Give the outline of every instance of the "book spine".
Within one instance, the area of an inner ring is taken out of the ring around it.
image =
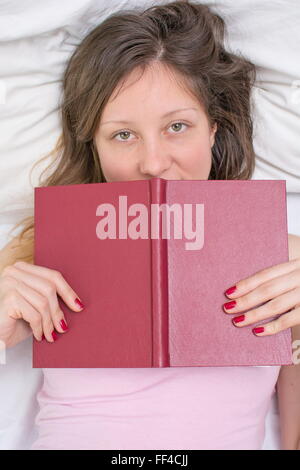
[[[156,207],[161,207],[161,204],[166,204],[166,180],[159,178],[153,178],[149,180],[150,184],[150,224],[151,248],[152,290],[152,367],[170,367],[169,348],[169,329],[168,306],[168,270],[167,247],[167,238],[162,239],[162,225],[163,215],[161,216],[162,211],[158,212],[158,218],[154,217],[152,212],[153,204],[159,205]],[[152,237],[154,232],[160,235],[156,238]],[[152,226],[156,224],[155,228]]]

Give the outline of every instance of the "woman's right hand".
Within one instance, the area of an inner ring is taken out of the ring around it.
[[[68,307],[73,310],[78,312],[82,310],[81,303],[78,296],[63,277],[59,271],[36,265],[22,261],[18,261],[13,264],[5,267],[0,274],[0,340],[4,341],[7,347],[11,347],[29,336],[32,332],[37,341],[41,341],[44,335],[49,342],[55,342],[56,331],[63,333],[68,330],[65,326],[67,323],[63,312],[60,308],[58,301],[57,294],[61,297]],[[75,300],[78,299],[79,303]]]

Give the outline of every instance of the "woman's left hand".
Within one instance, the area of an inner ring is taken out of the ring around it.
[[[284,314],[277,318],[260,326],[258,325],[252,330],[254,334],[260,336],[271,335],[300,324],[300,256],[296,259],[261,270],[254,275],[240,281],[234,286],[228,289],[224,294],[231,300],[223,305],[225,313],[233,315],[242,312],[246,313],[234,317],[232,320],[235,326],[241,327],[250,325],[280,314]]]

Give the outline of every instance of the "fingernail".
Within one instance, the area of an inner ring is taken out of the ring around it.
[[[234,300],[229,302],[228,302],[224,304],[224,308],[229,309],[234,308],[236,305],[236,301]]]
[[[77,299],[76,297],[75,302],[80,308],[84,308],[84,304],[83,304],[78,297]]]
[[[265,332],[264,331],[264,327],[255,327],[257,328],[253,328],[252,330],[254,334],[261,333]]]
[[[235,323],[238,323],[244,321],[245,317],[245,315],[241,315],[239,316],[232,319],[234,320],[231,320]]]
[[[54,340],[55,341],[58,337],[57,333],[53,330],[52,333],[51,333]]]
[[[226,293],[224,294],[229,295],[236,291],[237,287],[235,286],[233,286],[231,287],[224,292]]]
[[[68,330],[68,327],[65,322],[63,318],[60,322],[60,325],[64,331]]]

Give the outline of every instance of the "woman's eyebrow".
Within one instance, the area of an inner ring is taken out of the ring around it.
[[[177,113],[183,111],[192,110],[197,111],[197,109],[192,107],[193,108],[182,108],[170,111],[162,116],[160,117],[164,118],[175,113]],[[100,123],[100,126],[111,123],[129,124],[133,124],[135,123],[131,121],[117,120],[111,120],[103,123]]]

